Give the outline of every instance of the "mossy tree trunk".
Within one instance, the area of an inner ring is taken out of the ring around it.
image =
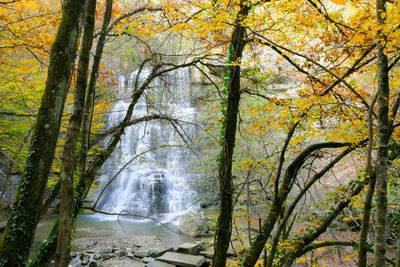
[[[389,73],[388,58],[385,52],[386,36],[383,30],[379,30],[377,37],[377,45],[378,87],[378,114],[377,118],[378,124],[377,133],[377,147],[376,170],[376,212],[375,235],[374,258],[374,267],[378,267],[385,266],[386,254],[387,211],[387,182],[388,174],[387,170],[388,162],[388,145],[390,134],[389,111]],[[378,23],[383,26],[385,23],[386,13],[386,0],[377,0],[376,5]]]
[[[368,177],[368,187],[364,203],[364,208],[362,218],[362,222],[359,241],[359,251],[358,249],[359,258],[358,267],[367,267],[367,246],[370,218],[372,207],[372,202],[374,194],[375,186],[376,182],[374,174],[373,176],[372,162],[373,136],[373,112],[376,101],[378,95],[376,95],[371,103],[368,113],[369,135],[366,173],[367,173]]]
[[[74,98],[73,111],[71,116],[64,146],[61,170],[60,206],[58,241],[55,258],[55,266],[62,267],[67,266],[70,260],[70,244],[72,229],[74,194],[74,189],[73,185],[76,159],[75,153],[83,115],[87,83],[89,62],[94,32],[96,4],[96,0],[87,0],[85,16],[84,32],[80,51],[78,69]]]
[[[244,47],[246,43],[245,39],[246,30],[243,24],[244,19],[246,18],[250,9],[250,2],[242,1],[240,4],[240,10],[236,19],[231,41],[229,60],[228,65],[231,62],[239,63],[229,67],[227,83],[227,103],[222,140],[222,149],[219,156],[218,176],[220,189],[220,202],[219,215],[217,223],[217,228],[215,236],[215,253],[213,259],[213,266],[218,267],[225,267],[226,263],[227,253],[229,246],[231,236],[233,203],[232,164],[232,160],[234,149],[240,98],[240,83],[241,61]]]
[[[38,113],[24,171],[17,192],[17,196],[0,243],[0,266],[25,266],[41,209],[44,192],[53,160],[60,127],[60,123],[66,97],[70,83],[72,68],[76,57],[77,45],[80,33],[80,18],[85,0],[65,0],[63,6],[62,19],[54,42],[51,51],[46,86]]]

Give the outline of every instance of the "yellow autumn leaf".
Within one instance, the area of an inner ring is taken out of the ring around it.
[[[346,3],[346,1],[344,0],[332,0],[330,1],[337,5],[345,5]]]

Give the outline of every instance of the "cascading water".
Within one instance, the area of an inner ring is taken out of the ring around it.
[[[183,148],[184,143],[181,137],[177,132],[178,126],[173,126],[170,121],[152,120],[128,127],[113,155],[104,165],[101,174],[99,192],[113,176],[128,162],[135,158],[116,178],[104,191],[98,204],[97,208],[104,211],[117,213],[124,212],[160,218],[168,221],[176,219],[179,215],[183,214],[191,208],[191,200],[194,193],[189,186],[190,173],[187,168],[193,156],[189,150]],[[195,109],[190,105],[189,96],[189,89],[190,83],[189,70],[185,68],[174,71],[163,77],[152,82],[147,92],[137,104],[134,110],[134,118],[139,118],[148,115],[161,113],[173,118],[178,118],[183,121],[193,122],[195,118]],[[123,118],[130,101],[130,97],[137,72],[133,72],[128,78],[120,77],[120,86],[119,99],[114,103],[106,125],[110,127],[118,124]],[[196,130],[193,126],[186,126],[179,129],[189,136]],[[140,75],[139,80],[143,80],[148,74],[144,70]]]

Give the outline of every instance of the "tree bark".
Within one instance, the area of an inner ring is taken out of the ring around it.
[[[376,95],[373,100],[370,106],[368,114],[369,132],[369,136],[367,162],[366,174],[368,175],[368,187],[365,201],[364,206],[362,222],[360,234],[359,244],[359,248],[358,252],[359,254],[359,258],[358,267],[367,267],[367,243],[369,227],[371,211],[372,207],[372,200],[374,195],[376,180],[373,174],[372,165],[373,127],[373,111],[375,104],[378,95]]]
[[[0,266],[24,266],[27,259],[41,209],[44,192],[54,155],[60,126],[61,117],[70,82],[72,69],[75,59],[80,31],[79,19],[85,1],[79,0],[65,0],[63,7],[63,13],[58,32],[52,47],[45,91],[42,98],[36,121],[24,171],[18,189],[17,196],[0,243]]]
[[[76,158],[75,153],[79,133],[82,120],[85,101],[90,53],[92,45],[93,39],[95,20],[96,0],[87,0],[86,6],[84,30],[79,59],[77,78],[74,97],[73,111],[70,119],[65,141],[61,169],[60,209],[59,222],[59,229],[57,247],[55,257],[55,266],[60,267],[67,266],[70,261],[70,243],[72,230],[72,226],[74,197],[74,189],[73,185],[74,181],[75,165]]]
[[[90,148],[89,142],[90,130],[94,100],[95,89],[98,73],[106,38],[107,29],[110,22],[112,9],[113,0],[106,0],[106,7],[101,34],[97,43],[95,55],[93,59],[93,63],[92,68],[90,82],[86,94],[86,98],[84,108],[82,125],[81,132],[82,138],[81,138],[78,162],[78,172],[79,176],[84,175],[86,170],[86,165],[87,153]],[[43,215],[47,210],[50,205],[58,195],[60,191],[61,185],[60,178],[57,183],[52,188],[44,204],[43,205],[41,214]]]
[[[91,75],[89,85],[87,91],[85,103],[84,115],[82,123],[82,138],[80,143],[80,147],[78,163],[78,171],[80,175],[84,175],[86,168],[87,155],[90,141],[90,131],[92,120],[94,104],[95,89],[100,65],[103,52],[106,40],[107,32],[110,23],[112,11],[113,4],[113,0],[106,0],[106,8],[99,38],[96,47],[95,55],[94,55]]]
[[[390,133],[389,114],[389,74],[388,58],[385,54],[386,37],[383,31],[379,29],[377,37],[377,50],[378,80],[378,115],[377,119],[378,123],[377,148],[376,171],[376,212],[375,235],[374,260],[374,267],[378,267],[385,266],[386,248],[387,216],[387,182],[388,174],[387,170],[388,160],[388,145]],[[377,22],[384,27],[386,15],[386,7],[385,9],[386,0],[377,0],[376,4],[377,14]]]
[[[240,94],[240,63],[242,56],[244,47],[246,43],[244,39],[246,30],[243,25],[243,21],[247,16],[250,8],[249,3],[245,4],[241,2],[240,9],[235,22],[235,26],[232,34],[229,59],[228,65],[232,62],[238,63],[229,67],[227,90],[228,94],[226,116],[224,123],[224,127],[222,145],[222,149],[219,156],[219,162],[218,175],[220,190],[220,207],[215,238],[215,253],[213,257],[213,266],[218,267],[225,267],[228,249],[231,235],[233,203],[232,198],[233,193],[232,174],[232,159],[234,150],[237,122],[237,118],[239,110]]]

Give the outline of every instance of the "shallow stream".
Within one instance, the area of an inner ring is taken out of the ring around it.
[[[104,218],[104,216],[92,215],[80,215],[77,220],[73,237],[73,243],[72,250],[79,250],[79,242],[86,243],[86,239],[91,240],[99,239],[102,242],[107,242],[110,244],[100,244],[103,246],[112,246],[115,241],[121,239],[133,240],[138,243],[137,245],[149,247],[157,246],[166,247],[175,247],[190,240],[183,235],[176,233],[177,227],[172,222],[165,225],[174,231],[172,231],[164,226],[152,221],[146,220],[137,220],[122,218],[119,220],[112,218]],[[31,256],[39,248],[41,244],[48,236],[56,218],[54,217],[44,217],[41,221],[37,228],[34,243],[31,250]],[[157,240],[156,244],[153,240]]]

